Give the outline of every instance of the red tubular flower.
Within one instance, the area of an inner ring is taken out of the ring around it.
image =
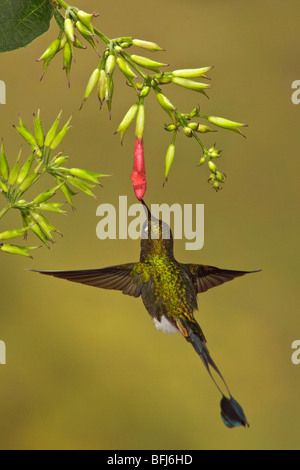
[[[133,171],[131,176],[133,188],[137,199],[142,200],[145,194],[147,186],[145,170],[144,150],[143,145],[143,140],[136,138],[135,145],[134,158],[134,162]]]

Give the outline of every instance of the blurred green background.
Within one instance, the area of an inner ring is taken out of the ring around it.
[[[299,1],[189,1],[114,1],[113,6],[94,0],[78,1],[75,5],[101,14],[95,24],[110,37],[127,35],[157,42],[168,50],[155,56],[171,64],[171,69],[213,65],[210,100],[176,86],[166,88],[168,96],[182,110],[188,112],[199,102],[204,112],[248,123],[247,141],[234,133],[220,132],[205,140],[224,149],[219,168],[227,173],[227,182],[223,191],[216,194],[207,183],[207,169],[197,167],[201,152],[196,143],[180,135],[169,183],[162,189],[164,156],[171,137],[161,129],[166,118],[153,97],[146,102],[145,148],[148,182],[147,203],[205,203],[205,247],[200,251],[185,251],[185,240],[175,242],[175,255],[180,261],[210,264],[233,269],[264,269],[261,273],[237,280],[199,296],[199,313],[195,314],[207,337],[210,351],[225,377],[233,394],[241,403],[251,425],[250,429],[227,430],[219,416],[219,395],[195,353],[180,336],[170,336],[156,331],[141,301],[113,292],[103,291],[37,275],[23,269],[80,269],[101,267],[138,260],[140,242],[128,240],[98,240],[96,236],[96,207],[103,202],[118,205],[119,195],[127,195],[129,204],[136,203],[130,181],[134,142],[134,129],[128,132],[123,148],[114,131],[135,97],[120,76],[116,81],[112,121],[108,120],[106,109],[99,112],[96,95],[78,112],[86,81],[98,62],[94,51],[77,51],[70,91],[67,86],[60,58],[52,64],[43,82],[39,83],[41,64],[34,63],[56,35],[56,25],[44,36],[25,49],[0,55],[0,78],[7,84],[7,104],[0,106],[1,133],[11,163],[23,143],[12,127],[20,112],[27,125],[38,108],[47,127],[62,108],[65,120],[73,114],[72,127],[62,146],[71,157],[72,166],[112,174],[97,193],[98,201],[82,196],[76,198],[77,212],[51,218],[64,234],[50,250],[44,248],[35,253],[34,261],[1,254],[0,284],[1,288],[0,337],[7,345],[7,365],[0,366],[0,449],[300,449],[300,368],[291,363],[291,343],[300,337],[299,294],[299,195],[300,107],[291,103],[291,83],[300,78]]]

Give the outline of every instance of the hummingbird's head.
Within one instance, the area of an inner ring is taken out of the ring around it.
[[[156,254],[161,255],[165,254],[169,256],[173,256],[173,239],[172,232],[168,224],[163,221],[156,218],[152,215],[149,209],[142,199],[142,203],[145,210],[146,216],[146,220],[142,227],[141,238],[141,258],[145,254],[149,254],[153,253]]]

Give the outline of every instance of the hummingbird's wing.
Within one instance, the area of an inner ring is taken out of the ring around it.
[[[197,293],[201,293],[205,292],[209,289],[221,285],[226,282],[230,281],[236,278],[241,276],[260,271],[241,271],[221,269],[213,266],[209,266],[193,264],[184,264],[184,265],[188,272],[190,278],[194,286]]]
[[[222,399],[220,404],[221,408],[221,414],[223,421],[227,427],[232,428],[242,426],[246,427],[249,426],[246,417],[242,408],[237,401],[233,398],[223,377],[211,356],[207,347],[199,333],[199,325],[195,320],[191,321],[188,319],[181,317],[177,317],[176,322],[178,328],[180,332],[185,338],[189,342],[191,343],[195,350],[202,360],[207,371],[218,389],[222,395]],[[216,380],[211,371],[215,371],[221,380],[221,386]],[[225,385],[226,392],[221,391]],[[229,395],[229,398],[225,397],[225,393]]]
[[[121,291],[123,294],[135,297],[139,297],[145,284],[140,279],[141,275],[137,274],[133,275],[132,271],[135,265],[134,263],[130,263],[121,265],[99,269],[90,270],[68,271],[33,271],[41,274],[63,279],[70,281],[87,285],[94,287]]]

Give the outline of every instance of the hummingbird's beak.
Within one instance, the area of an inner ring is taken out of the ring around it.
[[[152,220],[151,219],[151,214],[150,210],[143,199],[142,198],[141,202],[145,210],[146,216],[148,217],[148,221]]]

